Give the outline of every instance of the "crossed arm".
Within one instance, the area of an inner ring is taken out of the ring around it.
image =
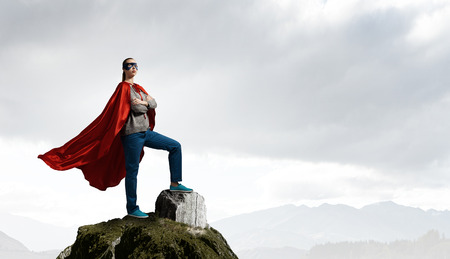
[[[133,98],[131,101],[132,107],[131,107],[134,112],[141,113],[146,113],[151,107],[151,109],[155,109],[157,106],[157,104],[154,98],[149,95],[147,95],[146,100],[141,100],[138,98]]]

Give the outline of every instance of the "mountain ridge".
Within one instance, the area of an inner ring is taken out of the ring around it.
[[[6,212],[0,211],[0,230],[10,237],[19,241],[32,251],[40,252],[59,249],[64,249],[67,245],[75,240],[77,228],[75,227],[60,227],[46,223],[44,223],[34,219],[22,216],[14,215]],[[42,238],[42,233],[46,233],[52,239]]]
[[[325,203],[316,207],[288,204],[276,207],[238,215],[209,223],[222,233],[234,251],[239,255],[239,251],[250,252],[254,249],[272,249],[279,250],[284,247],[306,251],[319,244],[330,243],[344,241],[352,242],[368,240],[383,242],[390,242],[398,240],[414,240],[431,230],[436,230],[446,236],[450,236],[450,210],[424,209],[401,205],[391,201],[385,201],[366,205],[358,209],[344,204],[329,204]],[[38,235],[33,233],[34,226],[30,228],[21,235],[28,235],[28,243],[23,241],[20,235],[12,235],[1,226],[7,226],[9,230],[22,226],[23,217],[18,216],[20,220],[13,219],[14,215],[8,214],[8,217],[1,217],[0,230],[14,239],[18,240],[28,248],[28,244]],[[70,239],[57,249],[63,249],[73,242],[76,236],[76,230],[65,231],[69,232]],[[40,232],[41,240],[50,243],[55,243],[56,237],[61,241],[61,234],[49,235],[49,239],[43,238],[41,234],[46,232]],[[51,249],[41,248],[34,248],[33,251],[45,251]],[[0,217],[6,213],[0,212]],[[37,221],[26,218],[33,222]]]
[[[226,237],[230,245],[239,255],[239,251],[255,249],[263,247],[273,248],[290,247],[302,250],[307,250],[316,245],[320,244],[347,241],[361,241],[368,240],[382,242],[391,242],[397,240],[411,240],[419,237],[431,230],[436,230],[446,235],[450,235],[450,214],[449,210],[439,211],[433,209],[427,210],[401,205],[391,201],[385,201],[367,205],[358,209],[350,206],[341,204],[333,205],[325,203],[317,207],[310,207],[303,205],[297,206],[290,204],[227,218],[210,223]]]
[[[28,251],[28,249],[22,243],[17,240],[13,238],[12,238],[6,234],[4,232],[0,231],[0,251]]]
[[[19,241],[11,237],[4,233],[5,232],[0,231],[0,258],[17,259],[27,258],[28,259],[46,259],[55,258],[59,253],[58,251],[54,251],[38,252],[40,253],[30,251],[26,246]]]

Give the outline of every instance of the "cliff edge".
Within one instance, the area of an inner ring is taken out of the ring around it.
[[[206,221],[206,208],[203,197],[195,193],[182,193],[163,191],[156,202],[156,213],[150,213],[148,218],[142,219],[126,216],[121,219],[115,219],[92,225],[83,226],[78,229],[76,241],[59,254],[58,259],[87,258],[116,259],[130,258],[237,258],[222,235],[217,230],[210,228]]]
[[[68,258],[140,258],[237,258],[221,234],[216,230],[212,228],[193,228],[185,224],[173,221],[169,219],[157,217],[154,213],[149,213],[149,218],[143,219],[134,218],[127,216],[122,219],[115,219],[93,225],[83,226],[79,228],[75,243],[64,250],[58,257],[58,259]]]

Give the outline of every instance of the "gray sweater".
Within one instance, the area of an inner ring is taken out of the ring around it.
[[[133,87],[130,86],[130,97],[131,108],[130,113],[126,122],[122,129],[121,135],[128,135],[139,132],[146,132],[149,128],[149,122],[147,114],[146,114],[149,109],[154,109],[158,106],[154,99],[147,101],[149,105],[147,106],[139,104],[135,105],[132,104],[131,101],[135,98],[141,99],[141,96],[135,91]],[[141,92],[142,98],[144,100],[146,100],[147,96],[144,92]]]

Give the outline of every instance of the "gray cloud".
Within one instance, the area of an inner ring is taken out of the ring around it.
[[[134,56],[141,67],[137,80],[158,99],[157,130],[181,140],[184,146],[197,151],[228,150],[263,156],[295,158],[302,160],[360,164],[388,171],[433,173],[430,166],[447,164],[449,154],[448,91],[448,47],[442,47],[442,41],[449,43],[445,36],[427,45],[415,45],[407,40],[418,16],[442,7],[438,6],[398,8],[356,9],[344,15],[344,21],[309,19],[301,4],[292,4],[291,8],[283,8],[270,1],[136,1],[132,4],[119,1],[78,1],[74,3],[55,1],[3,1],[0,34],[9,36],[2,43],[0,68],[6,75],[1,77],[0,118],[2,124],[1,135],[49,140],[60,145],[80,131],[100,113],[120,78],[120,63],[125,57]],[[440,56],[429,56],[433,48],[439,48]],[[19,89],[27,90],[17,96]]]

